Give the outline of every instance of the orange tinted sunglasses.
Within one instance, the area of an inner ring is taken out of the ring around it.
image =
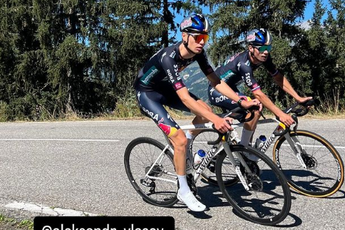
[[[191,33],[190,35],[195,39],[196,43],[200,43],[203,39],[204,43],[208,43],[207,42],[209,39],[209,35],[207,34],[195,34]]]

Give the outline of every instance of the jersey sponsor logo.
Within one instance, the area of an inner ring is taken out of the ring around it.
[[[154,66],[152,66],[141,78],[140,80],[143,84],[148,85],[153,77],[159,72],[157,68]]]
[[[151,119],[158,121],[159,116],[157,116],[159,115],[154,113],[142,106],[143,107],[141,107],[144,112],[149,116],[151,117]]]
[[[246,73],[244,78],[246,78],[244,80],[245,82],[249,87],[253,85],[251,78],[250,73]]]
[[[167,72],[170,82],[173,83],[175,82],[175,80],[170,70],[171,69],[167,69]]]
[[[218,103],[222,102],[228,99],[228,97],[227,97],[223,95],[215,98],[215,102]]]
[[[178,82],[175,84],[174,85],[175,90],[178,90],[184,87],[184,85],[180,82]]]
[[[180,81],[181,79],[180,75],[179,74],[179,68],[177,64],[175,64],[174,66],[173,64],[174,71],[177,81]]]
[[[230,70],[220,76],[221,79],[225,81],[225,82],[229,80],[231,76],[236,75],[231,71],[233,70]]]
[[[176,51],[175,50],[173,51],[172,52],[169,56],[172,58],[175,58],[176,54]]]

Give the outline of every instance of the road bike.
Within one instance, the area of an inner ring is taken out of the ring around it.
[[[247,220],[264,225],[274,225],[283,221],[290,211],[291,203],[291,193],[285,177],[281,171],[271,159],[254,148],[233,144],[230,140],[232,131],[222,134],[215,130],[212,123],[180,126],[182,130],[197,130],[203,132],[209,132],[214,135],[207,140],[207,144],[211,146],[203,160],[200,164],[196,165],[192,162],[193,173],[187,176],[189,185],[194,193],[197,192],[196,183],[211,161],[216,157],[215,170],[218,184],[222,193],[226,199],[231,205],[236,213]],[[128,145],[125,151],[124,158],[125,170],[130,182],[138,194],[147,202],[151,204],[163,207],[170,207],[177,203],[178,180],[175,171],[173,160],[173,148],[167,137],[167,144],[165,145],[158,141],[149,137],[140,137],[131,141]],[[252,154],[261,159],[257,162],[249,161],[244,155],[244,153]],[[232,178],[239,178],[230,189],[225,183]],[[236,117],[236,113],[232,112],[228,114],[231,117]],[[232,124],[234,130],[240,126]]]
[[[259,120],[258,124],[277,122],[277,126],[267,140],[262,143],[260,150],[262,154],[266,153],[270,146],[274,143],[273,148],[273,160],[284,174],[288,181],[290,187],[299,193],[307,196],[320,198],[330,196],[337,192],[342,186],[344,179],[344,165],[341,156],[333,145],[323,137],[313,132],[297,129],[298,125],[298,117],[306,115],[309,111],[309,107],[315,104],[314,99],[303,103],[296,103],[283,111],[286,113],[291,113],[295,121],[294,127],[287,127],[276,119],[267,119],[263,116],[265,120]],[[217,184],[217,178],[214,172],[214,168],[215,162],[211,162],[210,166],[203,173],[203,178],[210,183]],[[210,148],[203,140],[206,135],[201,133],[193,139],[198,145],[194,144],[195,147],[205,149]],[[230,141],[235,144],[239,142],[238,134],[233,131],[233,137]],[[239,178],[234,178],[226,182],[227,185],[232,185]]]

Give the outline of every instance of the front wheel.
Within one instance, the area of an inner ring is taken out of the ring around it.
[[[295,132],[291,131],[287,136],[280,137],[276,142],[273,148],[273,158],[277,165],[282,170],[288,181],[288,184],[296,191],[304,195],[314,197],[327,197],[338,191],[342,185],[344,180],[344,166],[341,157],[335,148],[324,138],[312,132],[302,130],[298,130]],[[296,148],[299,153],[295,153]],[[298,154],[301,156],[298,158]]]
[[[173,205],[178,201],[177,196],[177,179],[174,167],[173,158],[173,154],[161,143],[151,138],[146,137],[142,137],[133,140],[128,145],[125,151],[124,159],[125,169],[129,180],[134,188],[144,200],[151,204],[163,207],[169,207]]]
[[[282,173],[270,158],[253,148],[240,145],[231,145],[230,147],[235,160],[236,165],[234,165],[228,160],[229,158],[225,152],[222,153],[218,156],[216,164],[216,171],[217,179],[220,189],[227,200],[238,214],[244,218],[253,222],[265,225],[274,225],[279,223],[285,219],[289,212],[291,207],[291,194],[285,178]],[[224,183],[228,180],[223,178],[236,178],[240,175],[248,186],[247,189],[240,179],[235,185],[229,187]],[[250,161],[243,157],[243,154],[252,154],[260,159],[256,162]],[[234,153],[238,153],[246,162],[251,171],[248,172]]]

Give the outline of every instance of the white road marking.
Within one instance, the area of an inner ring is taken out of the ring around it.
[[[53,208],[52,208],[38,204],[30,203],[18,202],[15,202],[5,205],[6,208],[22,210],[35,213],[45,214],[53,216],[99,216],[96,214],[89,213],[87,212],[79,211],[71,209]]]
[[[320,145],[308,145],[302,144],[303,147],[315,147],[322,148],[326,148],[326,146]],[[333,146],[334,148],[339,149],[345,149],[345,146]],[[283,146],[290,146],[287,144],[283,144]]]
[[[3,137],[0,141],[61,141],[78,142],[118,142],[121,140],[103,139],[52,139],[47,138],[41,139],[37,139],[31,138],[33,139],[27,138],[10,138],[4,139]]]

